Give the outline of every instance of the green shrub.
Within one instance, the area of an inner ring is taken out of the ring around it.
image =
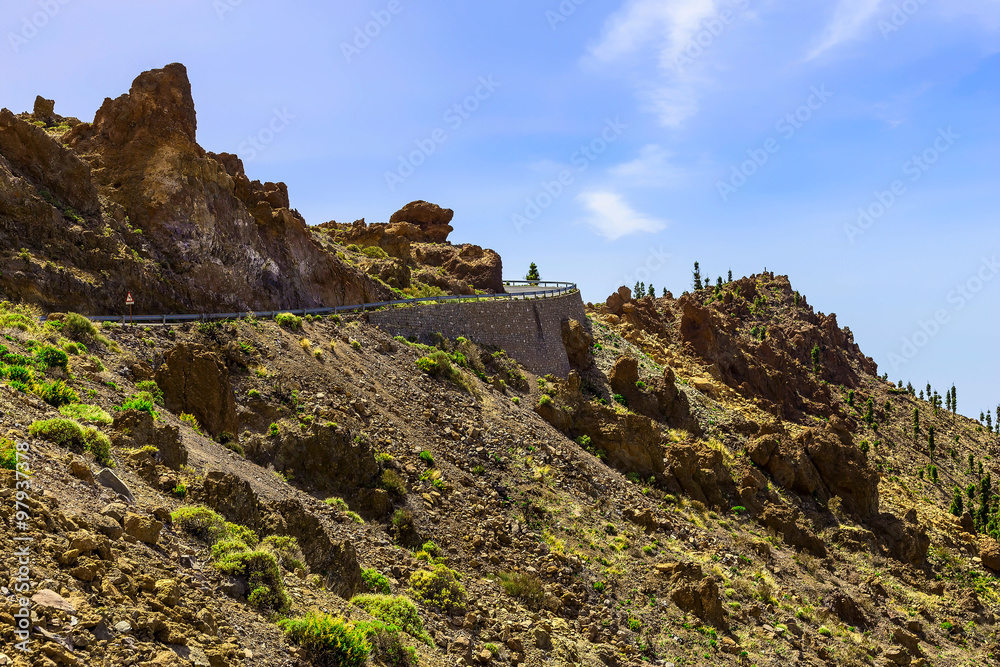
[[[617,403],[627,408],[628,403],[626,398],[621,394],[613,394],[613,400]]]
[[[541,606],[545,596],[544,585],[538,577],[527,573],[501,573],[499,577],[502,585],[507,594],[521,601],[530,609],[537,611]]]
[[[50,345],[46,345],[35,351],[35,357],[39,364],[46,368],[51,368],[56,367],[64,369],[68,369],[68,356],[66,352]]]
[[[434,458],[432,454],[427,450],[422,450],[419,454],[419,458],[426,464],[429,466],[434,466]]]
[[[62,332],[69,337],[77,341],[86,342],[92,342],[97,340],[99,336],[97,329],[91,320],[77,313],[70,312],[64,317]]]
[[[82,343],[69,341],[65,343],[62,348],[66,353],[74,355],[85,355],[88,351],[87,347]]]
[[[249,591],[248,602],[257,609],[285,614],[290,607],[291,601],[285,590],[277,557],[269,551],[239,551],[233,550],[225,555],[216,562],[216,568],[224,574],[241,577],[247,580]]]
[[[365,522],[361,516],[355,512],[351,511],[348,511],[344,513],[351,522],[358,524],[365,524]]]
[[[146,412],[155,418],[158,418],[159,414],[155,407],[155,402],[153,396],[147,391],[140,391],[135,393],[128,399],[115,409],[123,412],[132,409]]]
[[[323,667],[362,667],[368,659],[371,649],[364,631],[357,629],[354,624],[346,622],[343,618],[336,618],[315,612],[302,619],[287,619],[279,621],[279,625],[291,640],[304,648],[311,656],[313,664]]]
[[[431,570],[419,570],[413,573],[410,578],[410,586],[415,597],[426,604],[435,606],[442,610],[452,614],[464,613],[466,593],[464,588],[459,582],[460,574],[444,565],[437,565]]]
[[[362,578],[365,585],[368,590],[373,593],[388,595],[391,591],[390,585],[387,577],[374,568],[366,568],[362,570]]]
[[[538,406],[542,407],[550,405],[552,402],[552,398],[548,395],[543,394],[538,401]]]
[[[31,390],[31,386],[21,381],[17,380],[11,380],[7,383],[10,387],[22,393],[29,393]]]
[[[271,423],[268,432],[270,436],[278,436],[280,431],[278,423]]]
[[[93,427],[83,427],[73,420],[57,418],[48,420],[34,422],[29,428],[29,434],[48,440],[73,451],[90,451],[101,465],[107,465],[110,461],[110,441],[108,437]]]
[[[7,437],[0,440],[0,468],[10,470],[15,470],[17,466],[18,458],[15,442]]]
[[[375,618],[408,634],[420,640],[429,645],[433,644],[425,630],[417,608],[412,601],[403,596],[393,596],[386,594],[362,594],[354,596],[350,601],[351,604],[364,610]]]
[[[367,246],[361,249],[361,253],[367,257],[375,259],[387,259],[389,256],[387,252],[378,246]]]
[[[16,366],[28,368],[32,367],[34,363],[33,359],[30,357],[14,353],[7,353],[3,355],[3,362],[11,366]]]
[[[294,330],[302,329],[302,318],[289,313],[281,313],[275,316],[275,320],[278,325],[282,327]]]
[[[304,555],[295,537],[287,536],[279,536],[273,535],[267,537],[261,542],[260,549],[274,553],[282,567],[290,571],[294,571],[297,569],[305,570]]]
[[[364,634],[371,647],[371,655],[375,663],[389,667],[416,667],[419,662],[416,650],[402,643],[400,631],[394,626],[386,624],[380,621],[357,621],[354,626]]]
[[[187,487],[183,482],[179,482],[172,490],[172,493],[179,498],[184,498],[187,494]]]
[[[92,405],[80,403],[73,403],[61,406],[58,410],[62,416],[80,421],[104,425],[109,425],[113,423],[111,415],[96,405]]]
[[[344,512],[350,511],[349,505],[342,498],[336,497],[329,497],[324,502],[328,505],[337,508]]]
[[[142,392],[145,392],[149,394],[155,404],[162,407],[164,406],[164,398],[162,390],[154,380],[146,380],[136,383],[136,388]]]
[[[57,408],[67,404],[79,402],[79,397],[73,389],[66,385],[63,379],[35,384],[32,391],[50,405]]]
[[[382,472],[381,479],[381,484],[382,488],[400,497],[405,497],[407,494],[407,489],[404,480],[395,470],[387,469]]]
[[[261,397],[261,393],[258,390],[254,389],[250,389],[247,393],[248,397],[252,399],[258,399]]]
[[[196,506],[186,506],[178,509],[171,513],[172,523],[176,526],[195,537],[210,543],[214,543],[227,535],[227,528],[225,519],[215,511],[204,507]]]

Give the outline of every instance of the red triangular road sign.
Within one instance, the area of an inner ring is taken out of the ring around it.
[[[134,299],[131,293],[132,292],[128,292],[126,300],[126,305],[133,305],[134,303]]]

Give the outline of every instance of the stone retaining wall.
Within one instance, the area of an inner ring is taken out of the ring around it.
[[[500,347],[532,373],[540,375],[551,374],[566,378],[571,368],[562,339],[562,322],[568,319],[574,319],[588,326],[583,302],[579,291],[571,293],[549,298],[522,300],[486,300],[478,302],[432,304],[384,310],[368,314],[368,321],[393,335],[415,336],[425,343],[431,334],[438,333],[451,339],[463,336],[478,343]]]

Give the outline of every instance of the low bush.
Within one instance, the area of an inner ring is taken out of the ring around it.
[[[373,617],[386,624],[395,627],[429,645],[434,645],[431,639],[425,631],[416,606],[412,601],[403,596],[393,596],[386,594],[361,594],[354,597],[350,600],[351,604],[364,610]]]
[[[156,405],[163,407],[164,405],[164,398],[162,390],[154,380],[147,380],[136,383],[136,387],[139,391],[148,393]]]
[[[450,614],[459,614],[465,612],[465,605],[466,593],[464,588],[459,582],[460,574],[444,565],[437,565],[431,570],[419,570],[413,573],[410,578],[411,591],[416,598],[426,604],[434,606]]]
[[[63,344],[62,348],[66,353],[77,356],[86,354],[88,351],[87,347],[82,343],[69,341]]]
[[[10,470],[15,470],[17,466],[18,457],[16,449],[16,445],[14,441],[8,438],[0,439],[0,468]]]
[[[140,391],[135,393],[128,399],[115,409],[123,412],[132,409],[146,412],[155,418],[158,418],[159,414],[155,407],[155,401],[153,395],[147,391]]]
[[[216,568],[224,574],[246,578],[250,593],[247,599],[251,605],[261,610],[285,614],[291,605],[291,600],[285,590],[277,557],[269,551],[240,551],[233,548],[216,561]]]
[[[367,661],[371,651],[371,647],[366,638],[366,633],[343,619],[314,612],[304,618],[282,620],[278,624],[290,639],[305,649],[310,655],[314,664],[320,667],[362,667]]]
[[[57,367],[66,370],[68,367],[68,356],[66,352],[60,349],[50,345],[46,345],[35,351],[35,357],[39,364],[46,368],[52,368]]]
[[[33,392],[50,405],[57,408],[68,404],[79,402],[79,398],[75,391],[71,388],[62,380],[53,381],[38,383],[33,386]]]
[[[507,594],[521,601],[527,608],[537,611],[543,603],[545,595],[544,585],[538,577],[527,573],[501,573],[499,577],[502,585]]]
[[[9,365],[3,368],[3,375],[12,382],[19,382],[23,384],[28,384],[32,382],[34,378],[34,374],[33,370],[27,367],[18,365]]]
[[[389,469],[383,471],[381,478],[381,484],[382,488],[400,497],[405,497],[407,494],[407,489],[404,480],[395,470]]]
[[[302,328],[302,318],[289,313],[281,313],[275,316],[275,320],[278,325],[287,329],[298,330]]]
[[[391,591],[388,578],[377,570],[373,568],[366,568],[362,570],[362,579],[367,589],[373,593],[388,595]]]
[[[195,537],[210,543],[214,543],[227,535],[227,528],[225,519],[215,511],[204,507],[196,506],[186,506],[171,513],[172,523],[176,526]]]
[[[59,411],[62,416],[84,422],[105,425],[109,425],[113,423],[111,415],[96,405],[92,405],[80,403],[72,403],[60,407]]]
[[[34,422],[29,428],[29,433],[77,452],[89,451],[101,465],[108,465],[110,461],[110,441],[108,437],[93,427],[84,427],[72,420],[58,418]]]

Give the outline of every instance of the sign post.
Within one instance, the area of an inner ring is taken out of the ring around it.
[[[134,323],[133,322],[132,312],[132,308],[134,304],[134,300],[133,296],[130,291],[127,293],[126,304],[129,308],[129,316],[130,324]]]

